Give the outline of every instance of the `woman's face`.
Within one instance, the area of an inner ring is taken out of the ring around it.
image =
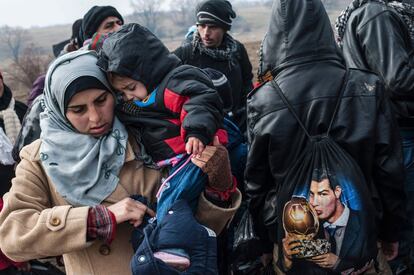
[[[72,97],[67,107],[66,116],[72,125],[78,132],[96,137],[102,136],[108,133],[112,128],[114,116],[114,105],[115,103],[113,95],[109,91],[98,89],[89,89],[77,93]]]

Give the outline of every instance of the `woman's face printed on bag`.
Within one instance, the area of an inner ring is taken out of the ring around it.
[[[310,204],[314,207],[320,221],[328,221],[332,223],[339,218],[343,211],[344,207],[341,202],[340,198],[342,191],[341,187],[338,184],[333,190],[328,179],[325,179],[319,182],[314,180],[311,183],[309,195],[309,200]]]
[[[91,135],[95,137],[99,137],[108,133],[112,128],[114,116],[114,107],[115,101],[113,96],[109,91],[98,89],[89,89],[77,93],[72,97],[67,107],[66,116],[69,121],[72,125],[79,133]]]

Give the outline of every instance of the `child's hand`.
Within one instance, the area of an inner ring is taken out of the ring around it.
[[[197,156],[200,156],[203,151],[205,147],[205,146],[198,138],[194,137],[190,137],[187,142],[185,147],[187,154],[193,154]]]

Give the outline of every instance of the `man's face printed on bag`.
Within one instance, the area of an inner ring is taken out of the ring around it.
[[[342,191],[341,187],[338,185],[333,189],[330,184],[329,179],[324,179],[320,182],[312,180],[310,188],[309,201],[314,208],[317,214],[320,221],[327,221],[330,223],[332,223],[340,217],[343,212],[344,208],[340,200],[341,195]]]

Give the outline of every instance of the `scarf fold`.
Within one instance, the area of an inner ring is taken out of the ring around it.
[[[12,156],[13,145],[11,144],[10,140],[5,134],[2,128],[0,128],[0,164],[5,165],[13,165],[15,162]]]
[[[381,3],[394,9],[400,16],[406,25],[410,34],[411,42],[414,46],[414,6],[410,5],[410,4],[399,1],[372,0],[353,0],[351,4],[343,11],[341,13],[337,19],[335,23],[335,27],[337,32],[337,40],[338,44],[342,47],[343,39],[347,23],[353,11],[362,6],[370,1],[375,2]]]
[[[192,44],[193,42],[193,49],[198,50],[202,53],[205,54],[218,61],[229,61],[233,67],[237,58],[238,50],[238,46],[235,40],[227,33],[224,35],[222,45],[218,48],[209,48],[204,45],[197,30],[194,34]]]
[[[15,111],[15,101],[13,97],[9,88],[4,84],[4,93],[1,104],[0,109],[1,109],[0,114],[0,119],[2,119],[4,123],[4,130],[6,135],[9,139],[12,145],[16,140],[21,128],[21,124],[16,112]]]
[[[60,195],[71,204],[76,206],[85,205],[91,206],[99,204],[114,191],[119,181],[119,173],[124,163],[128,134],[122,123],[115,116],[112,130],[107,134],[98,138],[77,132],[66,118],[64,111],[64,101],[66,89],[75,79],[84,76],[93,76],[97,78],[110,90],[104,74],[96,65],[97,58],[94,52],[74,52],[66,54],[54,61],[48,71],[45,84],[44,101],[45,110],[40,115],[40,123],[42,144],[40,150],[40,158],[44,168]]]

